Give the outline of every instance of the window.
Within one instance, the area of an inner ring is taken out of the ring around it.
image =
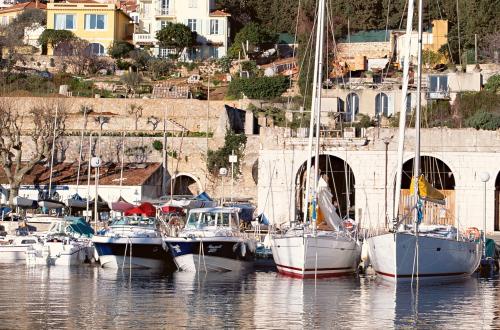
[[[187,26],[192,30],[190,31],[196,32],[197,30],[197,20],[195,19],[188,19],[187,22]]]
[[[169,56],[170,55],[174,55],[176,54],[176,50],[172,48],[159,48],[159,52],[158,57],[165,58]]]
[[[431,92],[446,91],[448,90],[448,85],[447,76],[431,76],[429,77],[430,83],[430,89],[429,89]]]
[[[209,47],[209,57],[215,59],[219,58],[219,48],[217,47]]]
[[[388,117],[388,98],[386,94],[384,93],[380,93],[376,95],[375,102],[375,114],[378,118],[382,115],[386,117]]]
[[[73,14],[56,14],[54,15],[55,29],[60,30],[64,29],[71,30],[72,30],[76,28],[76,22],[75,15]]]
[[[142,10],[143,14],[143,17],[147,17],[149,16],[151,12],[152,4],[150,3],[144,3],[143,6],[143,12]]]
[[[215,35],[219,34],[219,20],[215,19],[211,19],[210,22],[210,33],[211,35]]]
[[[166,20],[161,20],[160,23],[160,29],[162,29],[166,27],[168,23],[168,21]]]
[[[351,93],[349,94],[348,94],[346,99],[347,107],[347,112],[346,121],[353,121],[355,120],[355,116],[359,113],[359,98],[357,94],[355,93]]]
[[[408,93],[406,99],[406,111],[407,113],[411,113],[412,109],[412,100],[411,100],[412,98],[410,93]]]
[[[86,14],[85,17],[85,29],[90,30],[102,30],[106,29],[106,15],[90,14]]]
[[[7,16],[3,16],[2,18],[1,25],[5,26],[9,24],[9,18]]]
[[[106,52],[104,46],[98,43],[91,43],[88,47],[89,52],[93,55],[102,56],[106,54]]]
[[[197,5],[197,0],[188,0],[188,7],[191,8],[195,8],[199,7]]]

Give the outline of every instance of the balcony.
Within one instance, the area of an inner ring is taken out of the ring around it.
[[[174,16],[174,12],[173,12],[172,8],[168,7],[161,7],[156,9],[156,16],[167,16],[169,17]]]
[[[157,41],[153,34],[145,33],[134,33],[133,36],[133,40],[134,44],[153,44]]]
[[[448,89],[444,90],[441,90],[427,91],[426,96],[427,99],[432,100],[449,100],[450,98],[450,93]]]

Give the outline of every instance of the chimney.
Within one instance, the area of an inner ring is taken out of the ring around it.
[[[35,8],[37,8],[38,10],[39,6],[39,0],[35,0]]]

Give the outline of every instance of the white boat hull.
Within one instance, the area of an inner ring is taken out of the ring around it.
[[[275,237],[271,239],[271,247],[275,263],[278,270],[281,274],[298,278],[321,278],[341,276],[353,273],[355,272],[360,255],[360,249],[357,243],[353,240],[346,237],[324,236],[318,236],[314,237],[309,235],[301,236],[279,237]]]
[[[416,244],[416,237],[408,233],[389,233],[368,238],[368,249],[370,262],[375,272],[384,279],[391,281],[407,281],[412,279],[413,274],[421,279],[440,281],[468,277],[478,268],[482,253],[482,247],[480,243],[461,241],[429,236],[418,236],[418,270],[416,263],[414,267]]]
[[[28,246],[11,246],[8,245],[4,246],[0,246],[0,263],[17,263],[24,264],[26,260],[26,251],[28,250]]]
[[[102,268],[119,269],[157,269],[159,270],[164,268],[164,261],[162,260],[146,258],[136,257],[128,257],[113,255],[104,255],[98,257]]]
[[[241,271],[245,271],[252,268],[253,263],[246,261],[213,256],[189,254],[175,257],[175,261],[179,269],[179,270],[187,272],[226,272],[231,271],[236,272]]]
[[[26,260],[28,264],[38,265],[59,266],[69,266],[80,265],[91,260],[94,253],[92,247],[82,244],[65,244],[61,242],[47,242],[43,244],[37,244],[27,251],[26,256]]]

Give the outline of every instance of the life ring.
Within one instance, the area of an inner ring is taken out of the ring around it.
[[[467,228],[465,232],[465,236],[470,239],[478,240],[481,236],[481,234],[478,228],[474,227],[469,227],[471,228]]]
[[[354,229],[355,225],[354,221],[350,219],[347,219],[342,222],[343,227],[347,230],[350,231],[352,231]]]

